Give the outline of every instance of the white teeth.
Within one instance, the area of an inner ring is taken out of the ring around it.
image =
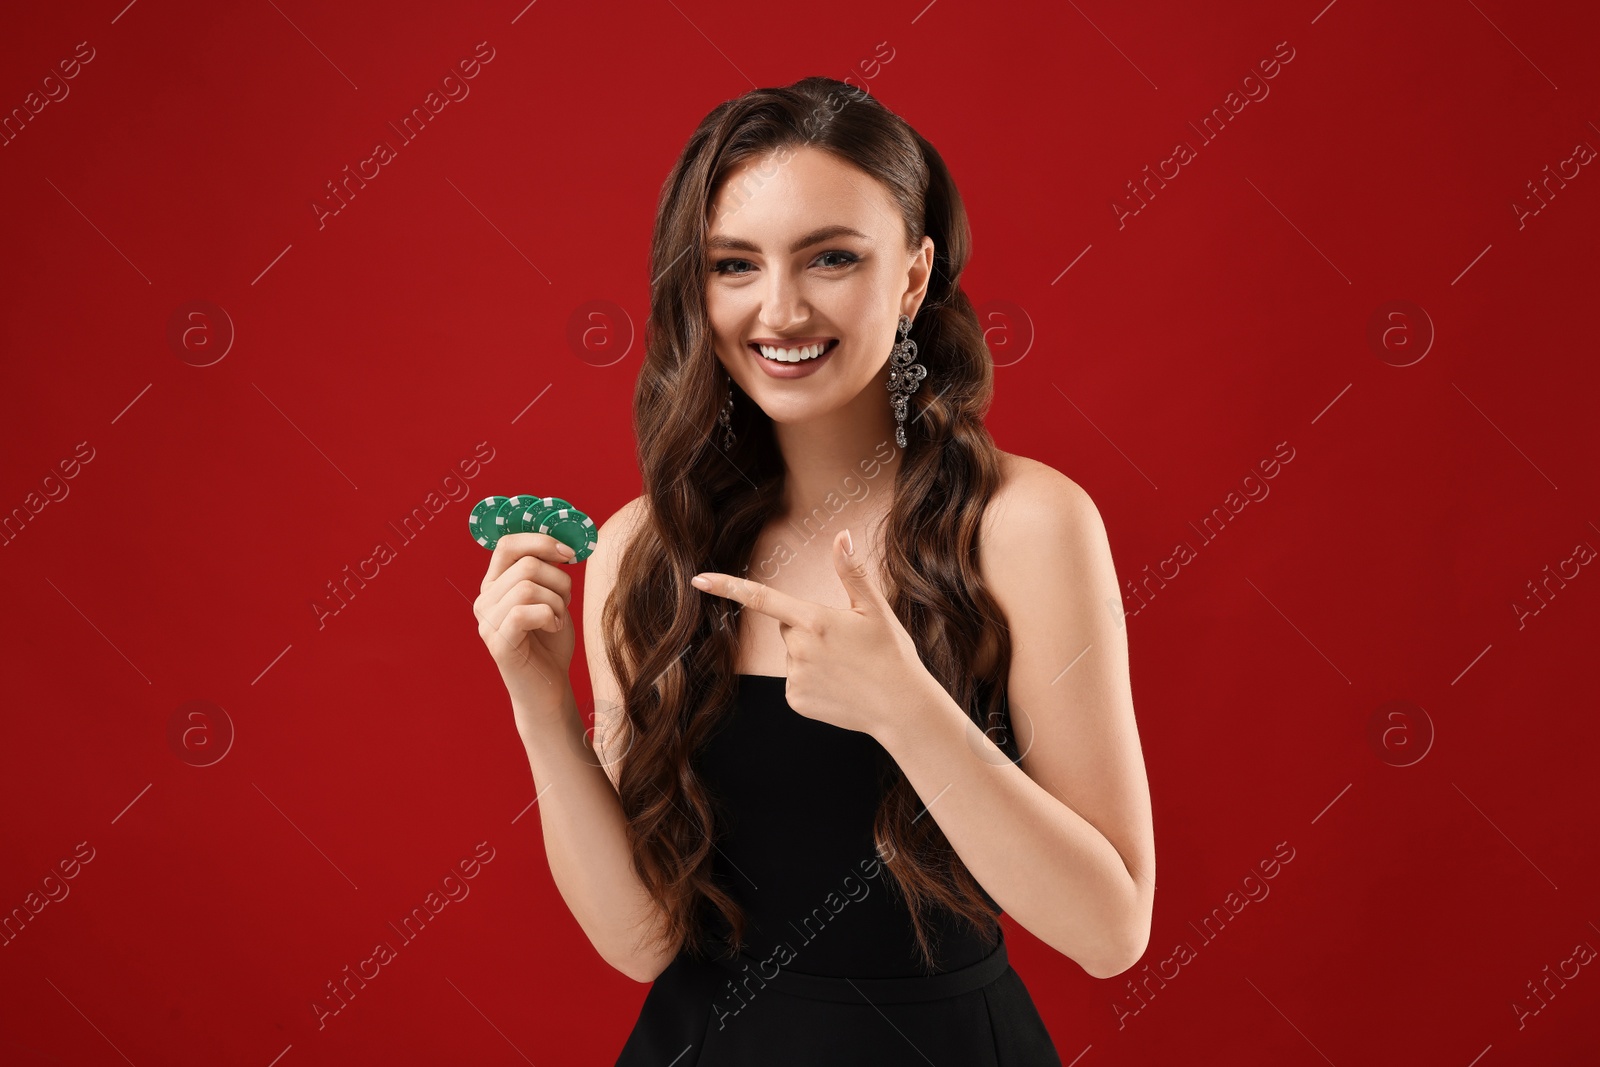
[[[824,342],[795,349],[781,348],[763,345],[758,345],[759,350],[764,357],[774,361],[790,363],[797,362],[817,357],[827,349],[829,342]]]

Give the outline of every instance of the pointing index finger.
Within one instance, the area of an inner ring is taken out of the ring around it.
[[[810,629],[817,605],[772,588],[759,582],[716,572],[705,572],[694,577],[691,584],[709,593],[737,601],[743,605],[792,626]]]

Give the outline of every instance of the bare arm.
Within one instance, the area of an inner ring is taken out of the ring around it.
[[[1007,689],[1021,761],[1016,766],[986,737],[979,735],[965,711],[936,683],[913,704],[915,729],[894,728],[880,738],[972,874],[1014,920],[1098,978],[1109,979],[1134,966],[1148,946],[1153,911],[1156,859],[1149,787],[1134,715],[1125,624],[1106,607],[1122,605],[1112,558],[1099,512],[1080,486],[1042,464],[1030,461],[1000,515],[985,518],[992,530],[983,550],[984,578],[1007,617],[1013,644]]]
[[[639,982],[652,982],[676,955],[680,946],[663,944],[666,917],[634,872],[626,831],[626,821],[614,783],[620,753],[607,747],[608,739],[618,736],[614,714],[620,703],[614,679],[606,662],[600,631],[601,612],[612,588],[616,566],[637,515],[638,501],[626,505],[600,527],[597,548],[587,561],[585,584],[584,640],[597,712],[592,750],[586,739],[582,716],[569,685],[563,714],[545,717],[522,732],[536,789],[548,864],[562,897],[598,952],[613,967]]]
[[[677,952],[658,947],[664,916],[649,897],[633,869],[622,808],[612,783],[587,745],[581,713],[569,695],[567,713],[549,721],[543,731],[524,740],[536,788],[547,859],[554,880],[566,904],[598,952],[611,966],[639,982],[652,982]],[[658,946],[653,952],[647,941],[654,940]]]

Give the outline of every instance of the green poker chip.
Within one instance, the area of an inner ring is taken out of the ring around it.
[[[547,496],[529,498],[530,504],[520,519],[520,525],[526,531],[537,532],[544,516],[548,513],[564,508],[580,514],[570,503],[560,498]]]
[[[527,494],[520,494],[508,498],[496,509],[494,521],[498,536],[504,536],[508,534],[531,532],[534,528],[525,524],[522,519],[524,515],[538,498]]]
[[[531,498],[529,512],[535,520],[545,511],[561,508],[566,508],[574,511],[578,510],[569,502],[557,497],[547,496]],[[529,527],[536,530],[536,522]]]
[[[496,546],[501,532],[496,522],[498,510],[507,501],[507,497],[490,495],[474,505],[469,516],[469,528],[474,540],[485,548],[492,549]]]
[[[580,562],[587,558],[597,546],[597,530],[591,519],[582,512],[568,506],[547,509],[538,520],[537,531],[551,536],[572,548],[575,553],[572,563]]]

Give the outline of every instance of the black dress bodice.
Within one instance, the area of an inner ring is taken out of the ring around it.
[[[875,850],[873,832],[874,815],[896,768],[891,757],[874,737],[801,716],[787,704],[784,677],[738,674],[735,700],[711,738],[692,759],[717,806],[713,879],[741,905],[747,918],[742,953],[760,959],[771,958],[783,942],[793,954],[785,969],[812,975],[878,978],[928,974],[916,946],[910,914]],[[996,947],[962,917],[938,907],[929,916],[938,971],[956,970],[984,960]],[[729,927],[719,910],[706,904],[704,911],[712,949],[725,948]],[[1000,908],[984,893],[994,913]]]

